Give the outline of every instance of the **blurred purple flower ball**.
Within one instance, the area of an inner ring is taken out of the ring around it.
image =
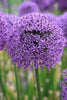
[[[3,17],[2,13],[0,13],[0,50],[4,50],[3,49],[5,46],[5,38],[7,33],[6,32],[6,25],[7,27],[6,22],[4,16]]]
[[[16,22],[18,17],[14,15],[6,14],[5,14],[1,12],[0,13],[0,50],[3,50],[5,48],[6,44],[7,38],[9,38],[9,34],[12,30],[12,28],[14,24],[15,20]]]
[[[62,28],[64,35],[64,36],[66,39],[65,47],[67,47],[67,12],[66,12],[62,15],[61,15],[57,18],[57,22],[60,28],[61,27]]]
[[[38,5],[34,2],[29,1],[25,1],[21,3],[19,7],[19,16],[21,16],[25,14],[35,12],[39,12],[39,10]]]
[[[67,0],[59,0],[58,8],[62,11],[67,11]]]
[[[30,0],[33,2],[37,3],[41,11],[50,10],[54,10],[54,6],[55,0]]]
[[[61,89],[62,87],[61,94],[61,100],[67,100],[67,69],[65,69],[63,73],[63,80],[60,84]]]
[[[61,57],[63,53],[63,49],[65,41],[64,37],[63,36],[62,29],[61,29],[57,26],[56,22],[50,21],[42,14],[40,13],[32,13],[30,14],[26,14],[26,15],[21,17],[18,21],[18,23],[14,25],[12,34],[10,34],[10,38],[8,38],[7,45],[7,50],[9,54],[12,59],[13,62],[18,65],[19,69],[20,68],[23,66],[24,69],[28,69],[28,68],[32,69],[34,67],[36,69],[37,69],[39,65],[43,71],[43,66],[47,65],[46,66],[49,71],[50,67],[51,67],[55,66],[60,60]]]

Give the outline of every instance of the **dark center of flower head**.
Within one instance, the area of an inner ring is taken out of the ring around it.
[[[20,40],[22,42],[26,40],[26,43],[28,45],[28,47],[26,46],[28,48],[29,47],[30,48],[32,47],[35,46],[35,48],[41,46],[42,47],[41,41],[43,43],[44,43],[43,40],[45,40],[45,37],[48,37],[49,35],[53,34],[49,31],[46,32],[45,30],[44,33],[40,33],[40,31],[36,31],[37,30],[27,31],[26,30],[20,35]],[[43,51],[44,50],[45,53],[45,50],[47,50],[47,47],[44,45]],[[28,45],[28,43],[30,43],[30,45]],[[47,39],[46,39],[47,42]],[[30,37],[30,38],[29,37]],[[42,41],[41,40],[42,40]],[[41,44],[41,45],[40,44]],[[29,50],[29,49],[28,50]]]
[[[32,8],[29,6],[26,8],[29,10]]]
[[[39,42],[40,42],[40,32],[39,31],[36,32],[34,29],[33,31],[28,31],[28,32],[25,29],[24,34],[23,33],[20,35],[20,40],[21,42],[25,41],[25,38],[27,43],[28,44],[30,43],[30,45],[28,45],[30,49],[31,47],[33,47],[33,44],[35,47],[38,47],[39,46]],[[25,34],[25,35],[24,35]]]

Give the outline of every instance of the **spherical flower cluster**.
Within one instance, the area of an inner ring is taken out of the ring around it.
[[[63,73],[63,80],[60,85],[62,89],[61,94],[61,100],[67,100],[67,69],[65,69]]]
[[[67,0],[59,0],[59,2],[58,6],[61,11],[66,11],[67,9]]]
[[[19,7],[19,16],[21,16],[25,14],[35,12],[39,12],[39,10],[38,5],[34,2],[28,1],[24,1],[24,3],[23,1]]]
[[[54,1],[56,0],[30,0],[38,4],[39,7],[41,11],[49,10],[53,10],[54,9],[53,4],[54,6]]]
[[[17,16],[13,15],[5,14],[1,12],[0,13],[0,50],[3,50],[5,47],[7,38],[9,37],[9,34],[12,30],[12,26],[13,26],[15,21],[17,21]]]
[[[66,42],[65,46],[67,47],[67,12],[65,12],[65,13],[57,18],[57,22],[60,27],[62,28],[64,35],[65,39],[66,37]]]
[[[31,69],[34,67],[36,69],[37,69],[39,65],[43,71],[43,66],[47,65],[46,66],[48,70],[49,69],[54,66],[59,62],[61,57],[63,53],[63,49],[65,41],[64,37],[63,36],[62,29],[61,29],[57,26],[56,22],[50,21],[48,21],[48,20],[43,14],[39,13],[30,13],[32,14],[28,14],[24,16],[22,16],[18,22],[19,23],[14,25],[16,26],[14,26],[12,34],[10,34],[10,37],[7,42],[7,50],[10,56],[15,64],[18,64],[18,68],[19,66],[21,69],[22,65],[24,69],[32,68]]]
[[[4,50],[3,49],[5,45],[5,41],[6,33],[6,22],[4,16],[2,16],[1,12],[0,15],[0,50]]]
[[[57,17],[57,16],[51,13],[47,12],[45,12],[44,15],[45,16],[47,17],[49,21],[56,21]]]

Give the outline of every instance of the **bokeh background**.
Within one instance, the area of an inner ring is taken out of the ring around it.
[[[20,100],[37,100],[37,87],[36,82],[34,69],[32,70],[23,70],[23,68],[20,69],[16,67],[17,68],[13,68],[16,66],[12,63],[11,59],[6,51],[0,51],[0,81],[1,79],[0,84],[0,100],[17,100],[17,95],[16,80],[17,80],[18,84],[17,82],[18,86],[19,96]],[[64,53],[61,59],[61,60],[55,68],[52,68],[48,71],[46,67],[45,66],[43,71],[41,71],[40,67],[39,70],[40,86],[41,93],[42,99],[42,100],[62,100],[60,99],[61,93],[61,88],[59,87],[60,81],[61,79],[62,81],[62,74],[61,74],[63,70],[67,68],[67,48],[64,48]],[[6,4],[5,2],[6,0],[0,0],[0,11],[3,12],[17,15],[18,17],[19,15],[19,13],[18,8],[22,2],[27,1],[25,0],[7,0],[7,2]],[[54,5],[50,4],[53,6],[53,9],[48,9],[40,12],[43,13],[47,11],[54,14],[58,16],[62,14],[66,11],[67,11],[67,9],[66,9],[63,10],[59,9],[59,1],[61,0],[56,0],[58,1],[53,4]],[[16,78],[15,76],[17,76],[17,79]],[[31,0],[26,0],[29,1]],[[54,99],[53,98],[54,95]],[[65,3],[65,0],[64,1]]]

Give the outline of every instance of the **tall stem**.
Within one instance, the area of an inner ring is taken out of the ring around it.
[[[4,65],[3,67],[5,68],[3,68],[4,72],[4,82],[6,86],[6,59],[5,61],[6,56],[6,52],[4,50],[3,52],[3,59],[4,63],[3,61]]]
[[[41,100],[41,96],[40,87],[39,76],[38,69],[35,69],[35,73],[37,86],[38,98],[38,100]]]
[[[6,88],[2,80],[2,75],[1,64],[1,60],[0,63],[0,82],[2,89],[3,95],[5,96],[6,100],[8,100],[6,92],[7,92],[6,89]]]
[[[17,70],[16,65],[14,65],[15,75],[16,80],[16,84],[17,94],[17,100],[20,100],[19,91],[18,81]]]
[[[53,100],[55,100],[55,95],[54,84],[54,75],[55,71],[54,73],[54,68],[52,68],[52,81],[53,85],[52,83],[53,91]]]

